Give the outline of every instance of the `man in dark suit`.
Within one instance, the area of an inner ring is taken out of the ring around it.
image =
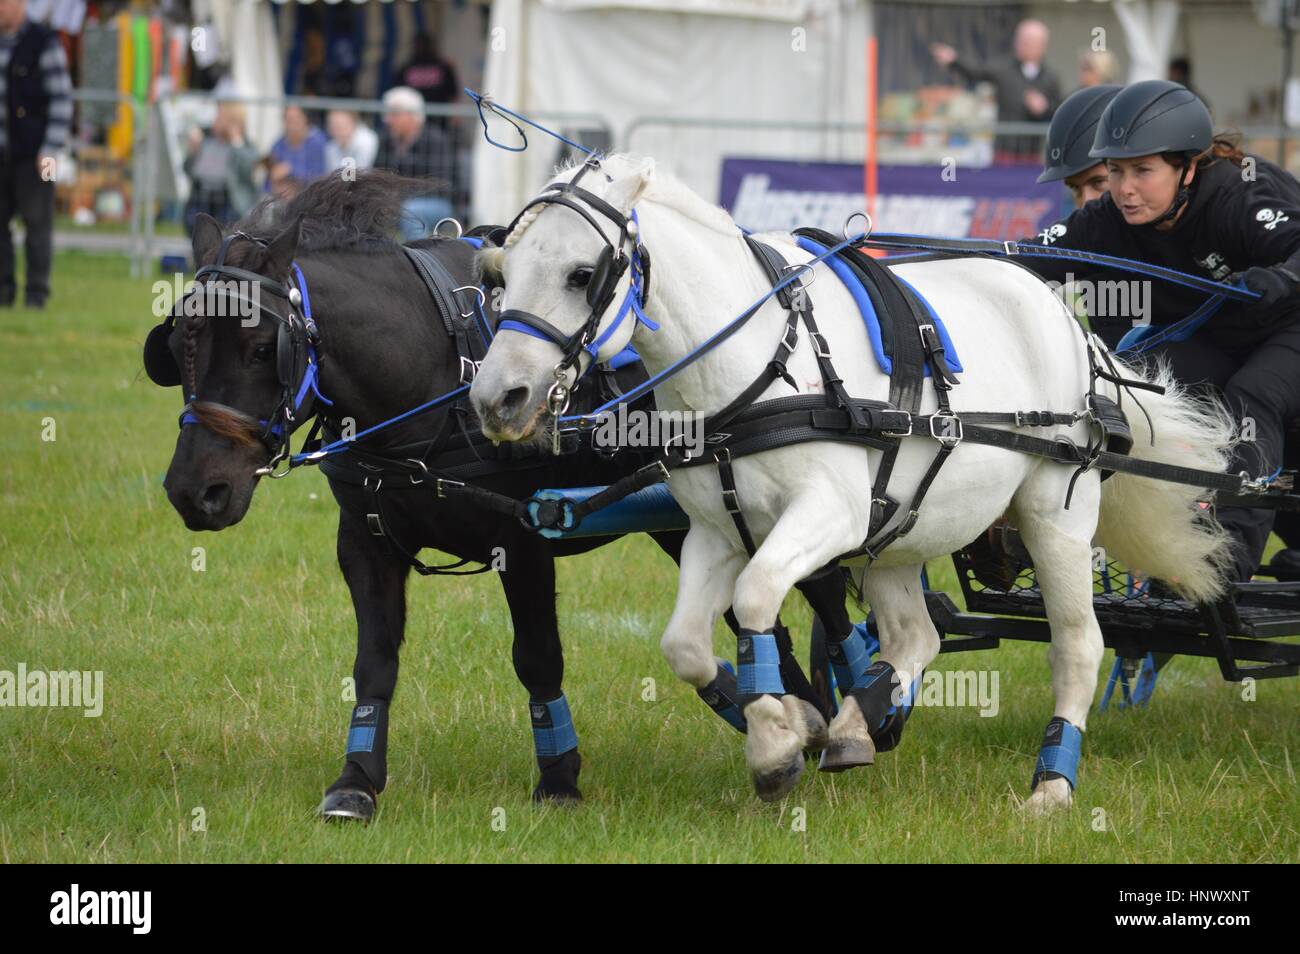
[[[15,212],[22,217],[26,230],[26,282],[23,296],[28,307],[44,308],[48,297],[52,250],[55,156],[68,143],[72,114],[71,85],[63,48],[55,32],[26,18],[26,0],[0,0],[0,233],[0,307],[15,303],[15,257],[8,226]]]
[[[931,45],[931,54],[939,64],[950,68],[968,84],[987,80],[996,86],[997,115],[999,122],[1048,122],[1062,99],[1059,78],[1043,63],[1049,42],[1049,29],[1040,21],[1030,19],[1019,22],[1015,34],[1012,60],[978,65],[962,61],[953,47],[940,43]],[[996,136],[994,145],[997,162],[1038,162],[1041,155],[1041,137],[1004,135]]]

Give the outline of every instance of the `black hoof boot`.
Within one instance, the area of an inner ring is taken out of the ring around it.
[[[558,756],[550,757],[538,757],[541,779],[531,795],[535,803],[547,803],[567,805],[577,804],[583,799],[577,783],[578,777],[581,767],[581,759],[577,750],[573,749]]]
[[[901,739],[908,716],[908,710],[897,709],[887,717],[886,722],[875,732],[871,733],[871,738],[876,752],[887,752],[897,747]]]
[[[368,823],[374,816],[376,809],[376,799],[374,794],[369,791],[353,788],[339,788],[327,792],[318,810],[319,816],[326,821],[353,821]]]

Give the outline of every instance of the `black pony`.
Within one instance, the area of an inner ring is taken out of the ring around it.
[[[475,317],[460,314],[475,293],[439,298],[405,248],[392,241],[403,197],[423,186],[385,173],[366,171],[351,181],[340,175],[320,179],[283,205],[263,204],[225,235],[215,220],[200,214],[192,240],[198,278],[222,294],[200,294],[151,332],[145,348],[146,370],[159,385],[182,384],[187,401],[165,486],[170,501],[191,530],[219,530],[242,520],[259,479],[281,462],[291,433],[314,415],[326,441],[357,434],[457,388],[466,379],[465,341],[476,340]],[[556,457],[547,446],[498,448],[483,440],[464,402],[444,405],[383,428],[322,465],[340,509],[336,556],[354,602],[359,637],[354,672],[357,697],[342,774],[328,789],[320,810],[326,818],[370,818],[386,781],[387,724],[405,626],[405,586],[412,565],[432,574],[413,555],[427,546],[498,570],[514,627],[513,663],[528,692],[540,775],[534,799],[577,800],[580,757],[562,690],[563,658],[556,620],[554,559],[599,547],[615,538],[545,539],[504,511],[473,505],[479,500],[523,499],[543,488],[610,484],[642,463],[630,449],[607,455],[587,446],[568,446]],[[440,272],[458,287],[475,285],[474,246],[462,240],[435,238],[412,243],[437,261],[424,269]],[[801,587],[823,624],[833,633],[849,630],[842,579],[834,572]],[[789,634],[781,631],[782,677],[787,686],[826,715],[830,698],[819,659],[814,664],[815,692],[791,655]],[[720,666],[718,682],[699,693],[724,718],[733,716],[734,680]],[[219,318],[213,302],[237,305],[258,299],[257,321]],[[593,375],[607,387],[632,387],[645,373],[638,362],[611,375]],[[596,384],[583,384],[572,410],[590,410],[600,398]],[[684,531],[651,534],[676,561]],[[399,479],[384,469],[401,465]]]

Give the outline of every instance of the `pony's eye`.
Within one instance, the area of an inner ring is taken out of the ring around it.
[[[269,361],[274,354],[275,350],[274,346],[267,344],[263,344],[255,347],[253,354],[254,361]]]
[[[567,287],[570,289],[584,289],[589,283],[594,270],[590,267],[584,267],[575,268],[569,275],[567,279]]]

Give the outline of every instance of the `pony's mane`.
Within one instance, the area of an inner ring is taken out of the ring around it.
[[[733,237],[739,234],[738,228],[728,213],[719,206],[707,202],[660,166],[656,166],[653,177],[644,198],[676,211],[697,224],[723,235]],[[601,170],[616,179],[637,174],[642,163],[638,158],[626,153],[616,153],[601,159]],[[547,186],[560,181],[570,181],[585,159],[573,159],[557,168],[547,180]],[[514,244],[545,206],[536,206],[524,215],[504,243],[507,247]],[[604,191],[598,178],[594,184],[590,179],[584,179],[582,185],[600,196]]]
[[[314,180],[288,201],[264,198],[233,227],[259,240],[269,241],[298,216],[303,218],[299,248],[304,251],[353,250],[396,246],[394,238],[402,215],[402,204],[406,198],[429,192],[436,185],[430,181],[406,178],[384,170],[370,169],[345,178],[343,169]]]

